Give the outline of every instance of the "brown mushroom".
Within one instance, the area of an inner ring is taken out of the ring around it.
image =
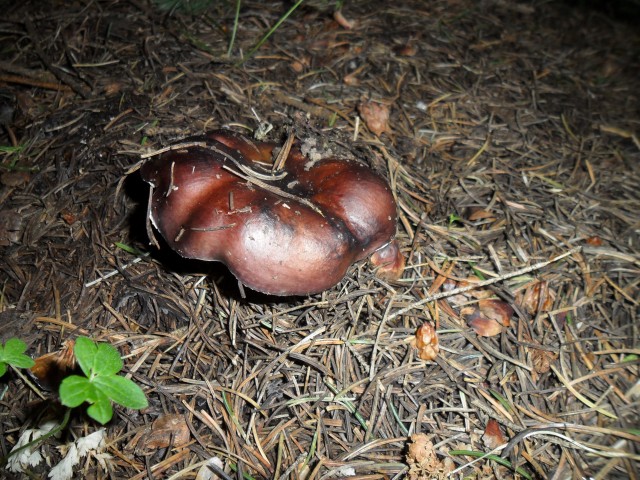
[[[275,144],[255,141],[229,130],[217,130],[202,136],[190,138],[146,162],[141,169],[142,178],[152,185],[148,216],[170,247],[186,258],[222,261],[243,284],[260,292],[277,295],[301,295],[320,292],[332,287],[342,279],[351,264],[375,252],[380,257],[378,271],[385,279],[396,278],[402,273],[404,261],[394,240],[396,229],[396,204],[386,181],[360,162],[333,158],[311,160],[302,154],[298,143],[294,143],[281,168],[273,172],[272,160]]]

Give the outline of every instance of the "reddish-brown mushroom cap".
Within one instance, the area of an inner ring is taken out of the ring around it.
[[[253,141],[233,131],[220,130],[185,140],[185,148],[178,147],[146,162],[141,169],[142,178],[153,186],[148,217],[172,249],[184,257],[223,262],[242,283],[257,291],[278,295],[301,295],[319,292],[332,287],[342,279],[350,265],[391,244],[393,260],[387,254],[381,264],[393,264],[398,272],[398,262],[404,262],[393,240],[396,230],[396,204],[385,180],[357,161],[329,158],[313,161],[301,154],[298,146],[294,144],[281,171],[271,174],[271,158],[275,144]]]

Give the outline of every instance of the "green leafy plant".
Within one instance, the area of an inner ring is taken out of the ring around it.
[[[87,410],[89,416],[102,424],[107,423],[113,416],[111,401],[128,408],[139,409],[145,408],[148,404],[145,394],[138,385],[128,378],[117,375],[123,367],[123,363],[119,353],[115,347],[106,343],[97,343],[86,337],[78,337],[75,341],[74,352],[77,362],[85,376],[73,375],[65,378],[61,383],[59,393],[62,404],[73,409],[85,402],[91,404]]]
[[[27,345],[21,340],[17,338],[10,338],[4,346],[0,344],[0,377],[5,374],[9,366],[16,368],[30,368],[34,365],[34,361],[24,353],[26,351]]]
[[[23,150],[25,145],[11,146],[0,145],[0,153],[7,153],[11,154],[13,153],[17,153]]]

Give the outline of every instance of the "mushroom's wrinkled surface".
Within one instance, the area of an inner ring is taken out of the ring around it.
[[[275,144],[255,141],[230,130],[217,130],[202,136],[188,138],[171,149],[147,161],[141,168],[142,178],[152,186],[149,208],[149,218],[171,248],[186,258],[223,262],[243,284],[257,291],[277,295],[305,295],[329,289],[340,281],[351,264],[376,252],[378,274],[387,279],[401,275],[404,262],[394,239],[397,221],[395,200],[386,181],[366,166],[354,160],[327,158],[310,160],[301,153],[298,142],[293,144],[282,166],[276,170],[272,167]]]

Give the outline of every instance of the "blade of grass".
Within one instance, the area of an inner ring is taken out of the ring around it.
[[[238,430],[241,434],[241,437],[246,438],[246,435],[239,421],[227,396],[226,392],[222,392],[221,396],[224,406],[232,421]]]
[[[301,469],[308,465],[315,455],[316,448],[319,435],[321,422],[318,420],[316,429],[314,433],[309,451],[303,463]]]
[[[409,431],[401,420],[397,410],[395,406],[392,401],[391,401],[387,403],[387,404],[393,416],[397,422],[400,428],[404,435],[408,436],[409,435]]]
[[[342,392],[339,392],[337,388],[329,381],[325,380],[325,384],[334,395],[335,397],[333,401],[342,405],[353,415],[363,428],[366,432],[369,428],[364,418],[358,411],[354,403],[350,401],[339,398]]]
[[[298,0],[276,23],[260,40],[247,54],[241,61],[235,65],[238,66],[242,64],[247,60],[253,56],[253,55],[268,39],[279,27],[297,8],[304,0]]]
[[[233,27],[232,33],[227,53],[227,56],[230,57],[232,52],[236,37],[239,21],[239,16],[241,5],[241,0],[236,0],[236,8]]]
[[[618,417],[614,414],[592,402],[579,392],[575,388],[568,379],[563,376],[558,370],[555,366],[551,365],[550,367],[560,381],[576,398],[589,407],[606,416],[610,418],[617,419]]]
[[[500,393],[493,389],[489,389],[489,391],[500,403],[505,409],[506,410],[510,412],[513,411],[513,410],[510,404],[507,399],[503,397]]]
[[[143,252],[134,247],[128,245],[120,242],[115,242],[114,245],[118,248],[130,254],[139,256],[144,255],[145,255],[145,252]]]
[[[452,450],[448,452],[451,455],[461,455],[474,457],[479,459],[484,458],[495,461],[496,462],[513,470],[513,466],[510,461],[503,458],[497,455],[493,454],[487,454],[483,452],[466,450]],[[521,467],[515,468],[515,472],[522,476],[528,480],[532,480],[532,478],[526,470]]]

